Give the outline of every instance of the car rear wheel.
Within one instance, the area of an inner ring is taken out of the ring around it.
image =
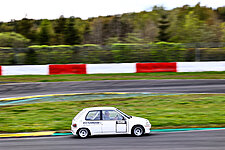
[[[89,133],[88,129],[83,128],[78,131],[78,135],[80,138],[84,138],[88,137]]]
[[[134,126],[132,130],[132,135],[136,136],[139,137],[137,136],[142,136],[144,134],[144,130],[142,126]]]

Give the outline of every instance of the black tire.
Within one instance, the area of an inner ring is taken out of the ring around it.
[[[134,126],[132,129],[132,135],[138,137],[142,136],[144,133],[144,128],[142,126],[138,125],[139,126]]]
[[[85,128],[82,128],[77,131],[77,135],[81,138],[87,138],[89,135],[89,130]]]

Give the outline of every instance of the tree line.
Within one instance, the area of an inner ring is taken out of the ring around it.
[[[68,18],[61,16],[57,19],[51,20],[45,19],[37,20],[25,18],[21,20],[12,20],[9,22],[0,22],[0,47],[24,47],[32,45],[70,45],[91,44],[108,45],[114,43],[153,43],[162,41],[178,43],[219,42],[225,42],[225,7],[221,7],[214,9],[205,6],[201,6],[199,3],[193,7],[186,5],[170,10],[166,10],[162,7],[153,7],[152,11],[144,11],[137,13],[127,13],[119,15],[107,16],[101,16],[94,18],[90,18],[86,20],[79,18],[72,17]]]

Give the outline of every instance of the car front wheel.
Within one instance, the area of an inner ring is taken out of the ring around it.
[[[78,132],[78,136],[81,138],[85,138],[88,137],[89,133],[88,129],[82,128],[84,129],[80,129]]]
[[[139,126],[134,126],[132,130],[132,135],[136,136],[139,137],[137,136],[142,136],[144,132],[143,127]]]

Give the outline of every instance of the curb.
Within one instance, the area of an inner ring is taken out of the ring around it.
[[[0,138],[4,138],[19,137],[31,137],[46,136],[50,136],[54,134],[56,132],[54,131],[44,131],[42,132],[35,132],[21,133],[14,133],[4,134],[0,134]]]
[[[62,94],[55,94],[43,95],[27,96],[22,97],[8,98],[4,98],[0,99],[0,101],[14,101],[26,99],[31,98],[47,97],[56,96],[65,96],[80,95],[85,95],[89,94],[87,95],[102,94],[126,94],[129,92],[102,92],[98,93],[78,93]]]
[[[34,137],[51,136],[59,136],[74,135],[71,132],[67,131],[62,132],[52,131],[43,131],[41,132],[35,132],[19,133],[14,133],[4,134],[0,134],[0,138],[10,138],[27,137]],[[154,129],[150,131],[152,132],[176,132],[193,131],[204,131],[221,130],[225,130],[225,127],[221,128],[188,128],[172,129]]]

